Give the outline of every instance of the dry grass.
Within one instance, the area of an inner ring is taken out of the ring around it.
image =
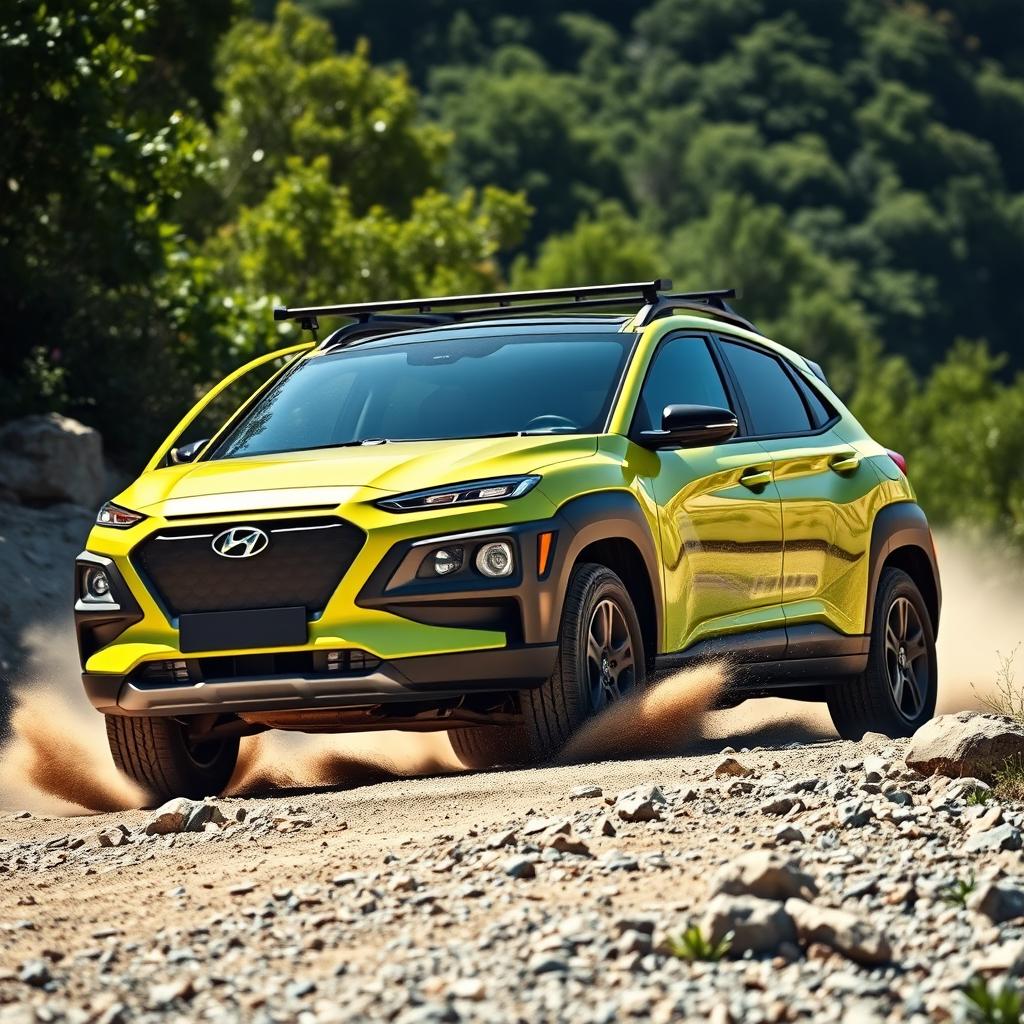
[[[1024,688],[1016,682],[1015,675],[1014,661],[1021,648],[1020,642],[1008,655],[998,654],[999,666],[997,670],[995,684],[992,690],[980,690],[975,684],[971,684],[976,697],[985,707],[994,712],[1024,723]]]
[[[1024,757],[1019,755],[1008,760],[1002,769],[996,772],[994,778],[994,792],[998,798],[1005,801],[1024,802]]]

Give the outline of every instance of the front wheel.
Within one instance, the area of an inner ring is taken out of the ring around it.
[[[547,760],[556,753],[583,722],[646,684],[646,663],[641,629],[633,603],[621,579],[605,566],[584,562],[573,569],[563,607],[559,638],[559,653],[552,676],[540,687],[522,692],[523,725],[512,727],[489,726],[451,731],[449,735],[455,753],[466,767],[481,768],[502,764],[527,764]]]
[[[237,761],[239,742],[238,737],[213,739],[195,736],[184,723],[170,717],[141,717],[107,716],[106,722],[108,741],[115,765],[142,789],[149,804],[154,805],[178,796],[196,799],[218,794],[226,787]]]
[[[932,717],[936,706],[938,676],[934,629],[928,609],[916,584],[908,574],[896,568],[886,568],[879,582],[873,614],[868,667],[862,675],[838,682],[829,689],[828,706],[833,722],[842,738],[858,740],[868,731],[880,732],[891,737],[908,737]]]

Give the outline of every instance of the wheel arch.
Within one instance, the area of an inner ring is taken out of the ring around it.
[[[937,634],[941,609],[941,586],[931,532],[924,512],[915,502],[901,502],[884,507],[876,517],[872,533],[870,571],[865,623],[870,626],[880,580],[885,568],[900,568],[911,577],[921,592],[932,620],[933,628]]]
[[[604,565],[621,578],[633,603],[641,626],[646,660],[650,666],[659,652],[663,612],[657,549],[645,516],[635,497],[630,492],[610,491],[582,496],[566,504],[559,512],[572,525],[573,535],[565,560],[565,579],[559,589],[564,596],[570,574],[576,565],[588,562]]]

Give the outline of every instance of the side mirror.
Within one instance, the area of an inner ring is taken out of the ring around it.
[[[179,447],[172,448],[168,454],[168,459],[169,463],[178,465],[191,463],[198,455],[208,443],[210,439],[204,438]]]
[[[738,422],[734,413],[724,408],[695,405],[670,405],[664,408],[661,429],[644,431],[640,435],[638,443],[652,450],[700,447],[730,440],[738,431]]]

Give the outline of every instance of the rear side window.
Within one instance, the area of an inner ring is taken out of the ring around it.
[[[802,378],[797,375],[797,385],[811,414],[812,426],[816,429],[822,427],[832,419],[835,413],[824,401],[813,387]]]
[[[731,408],[717,368],[705,339],[693,337],[678,337],[670,340],[661,345],[654,357],[639,400],[634,420],[634,431],[660,429],[664,409],[667,405],[678,404],[702,405],[723,408]]]
[[[747,346],[723,341],[730,365],[737,378],[749,413],[751,434],[757,436],[788,435],[808,432],[812,427],[807,407],[790,376],[776,357]]]

